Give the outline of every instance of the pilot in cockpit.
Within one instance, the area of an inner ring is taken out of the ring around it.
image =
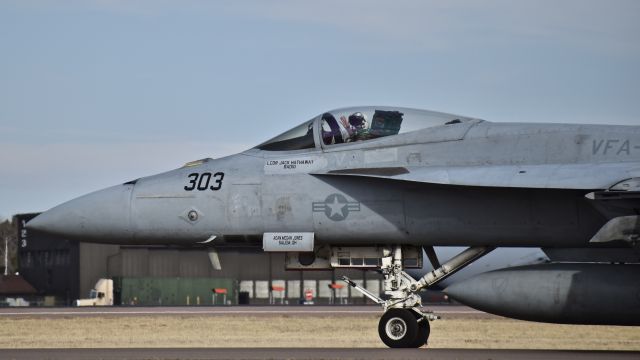
[[[356,112],[350,115],[349,115],[348,119],[343,116],[340,117],[341,124],[346,130],[348,134],[348,139],[344,142],[350,142],[364,140],[371,138],[369,131],[368,123],[365,115],[360,112]]]

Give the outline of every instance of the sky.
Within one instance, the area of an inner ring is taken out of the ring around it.
[[[329,109],[359,105],[386,105],[430,109],[503,122],[595,123],[640,125],[640,1],[541,0],[531,1],[490,0],[406,1],[316,1],[288,0],[232,1],[102,0],[54,1],[0,0],[0,219],[18,213],[42,211],[83,194],[132,179],[176,168],[188,161],[206,157],[219,157],[245,150]]]

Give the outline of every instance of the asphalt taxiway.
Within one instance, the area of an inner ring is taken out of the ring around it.
[[[92,359],[115,360],[141,360],[152,359],[156,360],[169,359],[175,360],[186,359],[335,359],[386,359],[390,360],[397,359],[409,360],[414,359],[437,359],[442,360],[465,359],[481,359],[504,360],[508,359],[539,360],[559,359],[563,360],[636,359],[640,358],[640,352],[600,351],[520,350],[455,349],[392,349],[366,348],[362,349],[336,348],[218,348],[152,348],[148,349],[138,348],[129,349],[40,349],[0,350],[0,358],[4,359],[25,360],[48,359],[55,360],[79,360]]]

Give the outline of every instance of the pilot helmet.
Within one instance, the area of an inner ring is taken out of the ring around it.
[[[358,128],[362,128],[366,126],[367,122],[366,117],[360,112],[356,112],[352,114],[351,114],[348,119],[350,125],[355,127]]]

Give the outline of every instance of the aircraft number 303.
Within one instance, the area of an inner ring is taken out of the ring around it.
[[[216,191],[221,189],[224,176],[224,172],[217,172],[213,174],[209,172],[205,172],[201,174],[199,173],[192,173],[188,175],[189,182],[188,185],[184,186],[184,190],[188,191],[199,190],[199,191],[210,190]]]

